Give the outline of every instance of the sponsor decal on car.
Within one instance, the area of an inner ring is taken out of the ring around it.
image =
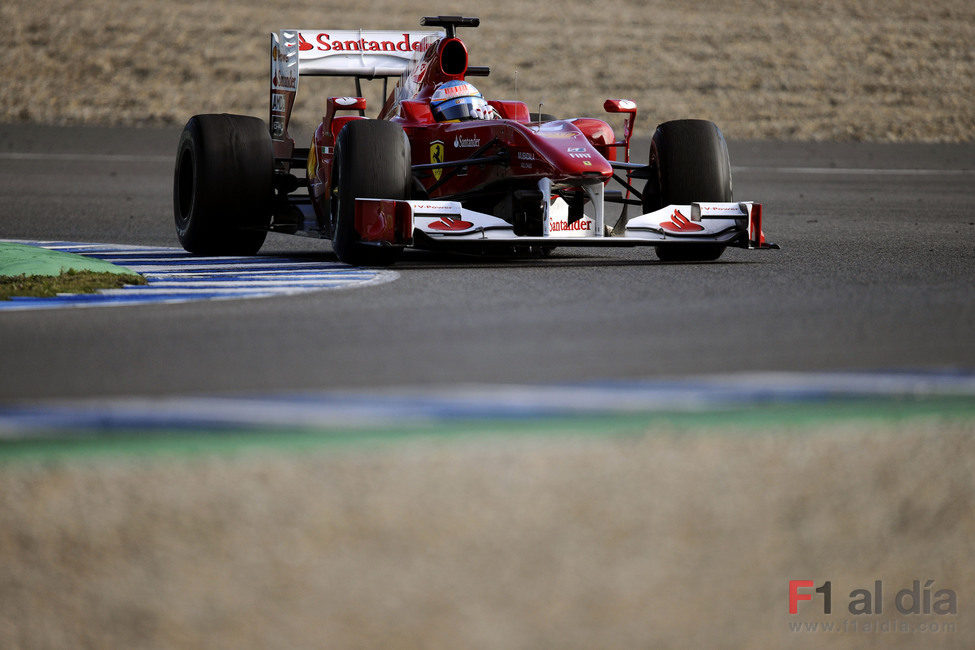
[[[593,221],[589,219],[581,219],[581,220],[570,223],[559,221],[555,221],[550,224],[550,232],[590,231],[593,226]]]
[[[430,156],[431,164],[440,163],[444,163],[444,143],[441,141],[433,141],[430,145]],[[434,178],[439,181],[442,174],[442,168],[436,168],[432,170]]]
[[[591,159],[591,154],[587,153],[568,153],[569,157],[576,159]]]
[[[271,131],[272,137],[276,139],[282,137],[284,132],[284,121],[282,117],[275,114],[272,118]]]
[[[439,203],[411,202],[411,206],[415,213],[444,212],[455,212],[459,210],[459,204],[450,203],[450,202]]]
[[[283,30],[280,35],[272,34],[272,46],[271,51],[272,71],[271,85],[273,90],[280,90],[288,92],[296,92],[298,80],[298,51],[293,40],[296,33],[289,30]]]
[[[573,139],[582,134],[574,132],[556,131],[550,131],[548,132],[538,132],[538,135],[545,138],[554,139]]]
[[[276,90],[286,90],[295,91],[297,87],[297,76],[289,76],[282,74],[276,74],[272,79],[272,88]]]
[[[272,93],[271,102],[271,112],[281,114],[285,113],[286,107],[286,99],[284,94],[280,93]]]
[[[572,139],[582,135],[574,126],[566,122],[561,121],[542,123],[536,132],[541,137],[557,139],[559,138]]]
[[[710,215],[713,214],[723,214],[735,216],[747,216],[747,212],[743,211],[742,207],[738,204],[715,204],[701,203],[700,206],[702,213]]]
[[[299,49],[303,52],[347,52],[356,51],[371,52],[410,53],[423,50],[424,46],[421,40],[413,41],[413,35],[408,32],[401,33],[402,38],[394,39],[390,33],[374,34],[365,33],[360,36],[358,32],[351,31],[334,32],[316,32],[312,38],[313,42],[308,42],[303,34],[299,34]]]
[[[693,222],[679,211],[675,209],[670,221],[664,221],[660,223],[660,227],[666,230],[673,232],[685,233],[702,231],[706,228],[697,223]]]
[[[473,227],[473,223],[454,216],[445,216],[440,217],[440,221],[433,221],[427,226],[432,229],[447,231],[458,231],[467,230]]]
[[[480,146],[480,141],[479,137],[465,138],[459,135],[455,137],[453,144],[454,148],[474,148]]]

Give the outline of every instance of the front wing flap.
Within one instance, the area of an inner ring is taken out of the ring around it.
[[[480,247],[517,245],[609,247],[652,246],[669,243],[696,244],[720,244],[752,249],[770,249],[779,247],[766,241],[762,228],[762,205],[753,202],[717,203],[697,203],[686,205],[674,205],[629,219],[622,234],[611,234],[607,227],[599,228],[599,219],[589,216],[573,220],[569,218],[568,205],[558,197],[546,212],[542,236],[517,235],[512,224],[495,216],[467,209],[459,202],[431,200],[398,201],[373,199],[357,199],[356,228],[365,242],[381,245],[405,245],[467,248],[473,244]]]

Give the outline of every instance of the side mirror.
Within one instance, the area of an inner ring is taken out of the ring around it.
[[[607,99],[604,103],[604,110],[609,113],[626,114],[623,132],[623,140],[615,143],[614,146],[623,147],[625,153],[624,160],[629,163],[629,149],[637,112],[637,103],[628,99]]]

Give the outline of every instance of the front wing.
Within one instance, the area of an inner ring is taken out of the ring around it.
[[[568,246],[605,247],[658,246],[674,243],[685,244],[716,244],[751,249],[771,249],[779,247],[766,241],[762,228],[762,205],[754,202],[712,203],[695,203],[687,205],[670,205],[662,209],[631,218],[623,225],[617,224],[612,230],[605,225],[601,208],[594,214],[571,219],[566,202],[559,197],[544,210],[541,236],[518,235],[512,224],[495,216],[466,209],[460,202],[428,200],[403,201],[376,199],[356,199],[356,229],[365,243],[436,248],[489,250],[495,247],[503,249],[515,246],[562,247]]]

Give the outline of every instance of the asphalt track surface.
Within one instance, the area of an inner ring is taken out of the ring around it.
[[[797,144],[730,142],[736,198],[764,202],[766,235],[783,250],[764,252],[730,250],[716,263],[663,264],[647,249],[563,249],[543,260],[467,258],[409,251],[395,268],[400,278],[381,285],[272,298],[0,313],[0,400],[134,395],[267,394],[288,391],[479,383],[553,383],[684,376],[745,371],[938,370],[975,366],[975,145],[871,144]],[[0,125],[0,238],[177,246],[171,215],[172,159],[180,129],[101,129]],[[327,241],[271,235],[261,254],[335,262]],[[641,141],[634,159],[642,159],[647,142]]]

